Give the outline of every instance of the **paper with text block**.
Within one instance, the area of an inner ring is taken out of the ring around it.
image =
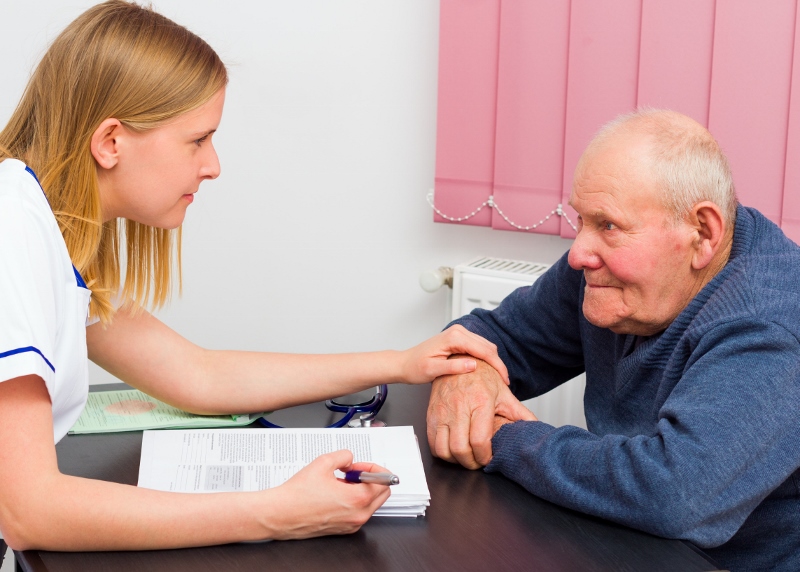
[[[81,415],[69,432],[71,434],[102,433],[131,431],[149,429],[176,428],[231,427],[248,425],[256,421],[263,413],[236,415],[223,415],[213,416],[192,414],[178,409],[135,389],[127,390],[89,392],[87,403]]]
[[[389,516],[424,516],[430,496],[413,427],[325,429],[206,429],[159,431],[144,431],[138,485],[145,488],[167,491],[196,493],[211,492],[256,491],[279,486],[319,455],[341,449],[349,449],[353,454],[355,462],[374,462],[390,470],[400,478],[400,484],[391,487],[391,496],[375,514]]]

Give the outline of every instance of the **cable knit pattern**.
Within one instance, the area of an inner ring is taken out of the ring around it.
[[[704,548],[721,566],[734,570],[800,570],[800,249],[771,222],[754,210],[739,206],[730,260],[663,333],[647,338],[619,334],[588,324],[581,311],[585,282],[581,272],[570,269],[566,255],[532,286],[517,290],[492,312],[478,310],[456,322],[496,343],[511,375],[513,392],[522,399],[542,394],[585,370],[587,385],[584,399],[588,431],[569,426],[557,428],[541,422],[518,422],[504,426],[493,438],[493,460],[485,470],[501,472],[536,495],[564,506],[665,537],[687,539]]]

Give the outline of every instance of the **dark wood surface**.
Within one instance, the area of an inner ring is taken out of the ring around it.
[[[185,571],[226,570],[233,571],[276,570],[372,572],[461,570],[466,571],[546,570],[551,571],[714,571],[714,565],[695,549],[680,541],[663,539],[553,505],[534,496],[501,475],[467,470],[431,457],[425,433],[425,411],[430,386],[390,386],[388,399],[380,417],[392,425],[414,425],[419,442],[432,499],[426,517],[413,519],[376,517],[353,535],[294,541],[226,545],[195,549],[131,552],[68,553],[41,551],[17,553],[18,565],[25,571]],[[135,485],[137,481],[142,432],[116,434],[68,436],[57,445],[59,467],[63,473]],[[287,426],[325,426],[332,415],[320,403],[277,412],[269,419]],[[95,386],[92,390],[117,389],[122,386]]]

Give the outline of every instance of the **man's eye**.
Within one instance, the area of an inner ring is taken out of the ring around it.
[[[617,228],[615,224],[610,222],[605,222],[603,225],[604,229],[607,230],[614,230]]]

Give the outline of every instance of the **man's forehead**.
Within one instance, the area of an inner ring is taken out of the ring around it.
[[[611,156],[644,158],[650,154],[655,142],[654,137],[649,133],[629,127],[622,126],[601,138],[591,141],[584,152],[585,160],[594,160],[600,157]]]
[[[635,181],[639,184],[652,181],[654,170],[652,157],[653,143],[652,138],[644,134],[636,133],[620,133],[611,135],[598,142],[593,142],[589,145],[579,161],[576,168],[574,180],[589,178],[597,179],[598,183],[606,179],[606,183],[613,184],[619,182]]]
[[[633,215],[635,210],[652,206],[659,192],[652,166],[652,162],[646,152],[647,148],[639,146],[630,141],[624,141],[617,145],[612,145],[599,149],[593,149],[577,169],[568,203],[584,217],[609,218],[617,218],[623,215]]]
[[[611,218],[618,218],[626,212],[624,201],[609,193],[598,194],[592,193],[580,193],[577,197],[574,188],[567,203],[580,214],[584,218],[602,219]]]

